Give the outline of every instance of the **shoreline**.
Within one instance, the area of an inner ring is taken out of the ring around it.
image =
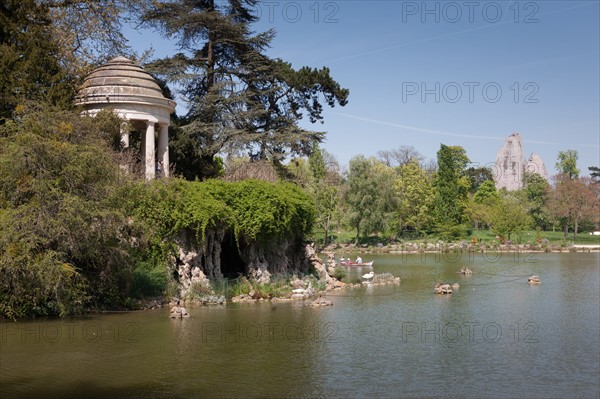
[[[487,246],[458,243],[453,243],[449,244],[411,244],[376,246],[357,246],[354,244],[330,244],[319,251],[324,254],[335,253],[386,254],[392,254],[396,255],[430,253],[434,254],[439,253],[544,253],[583,253],[600,252],[600,244],[579,244],[567,246],[549,245],[546,246],[526,244],[510,245],[505,244],[501,245]]]

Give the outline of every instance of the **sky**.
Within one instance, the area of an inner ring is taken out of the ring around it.
[[[288,61],[295,67],[328,67],[333,78],[351,92],[346,107],[325,108],[324,123],[311,124],[308,119],[300,121],[303,128],[327,132],[324,148],[345,165],[356,155],[375,156],[378,151],[395,149],[403,145],[412,145],[427,159],[434,159],[441,144],[463,146],[474,165],[492,165],[506,137],[515,132],[521,133],[526,159],[533,151],[541,156],[551,176],[556,173],[555,165],[558,152],[573,148],[579,155],[578,166],[583,175],[588,175],[587,166],[600,165],[600,0],[580,1],[413,1],[343,0],[333,1],[298,0],[294,1],[262,1],[257,10],[259,21],[252,27],[258,32],[274,29],[278,32],[268,52],[270,56]],[[152,31],[138,31],[128,28],[125,33],[134,50],[139,53],[151,46],[157,59],[175,52],[175,41],[169,41]],[[180,101],[178,112],[185,113],[185,105]]]

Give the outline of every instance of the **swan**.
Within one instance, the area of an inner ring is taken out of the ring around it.
[[[374,277],[374,273],[372,270],[371,272],[363,275],[362,278],[368,280],[372,279]]]
[[[299,294],[303,294],[307,291],[306,290],[302,288],[300,288],[292,290],[293,293]]]

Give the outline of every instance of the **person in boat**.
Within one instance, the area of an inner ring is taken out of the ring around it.
[[[355,263],[356,263],[358,264],[363,263],[362,258],[359,256],[357,256]]]

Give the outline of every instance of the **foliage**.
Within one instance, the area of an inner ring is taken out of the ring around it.
[[[527,214],[527,209],[516,196],[510,195],[506,195],[502,197],[493,205],[490,217],[490,224],[493,232],[499,236],[509,240],[513,234],[520,236],[522,233],[530,228],[532,223],[531,217]]]
[[[411,163],[420,164],[425,158],[412,146],[407,145],[403,145],[398,148],[391,150],[384,150],[377,153],[379,160],[387,166],[392,167],[402,167]]]
[[[346,271],[342,268],[340,267],[336,267],[335,270],[334,275],[333,277],[340,281],[342,281],[347,275]]]
[[[569,227],[573,227],[573,239],[577,237],[580,223],[587,220],[592,223],[596,223],[600,222],[599,210],[600,196],[598,185],[589,178],[579,178],[572,179],[568,175],[563,174],[555,176],[555,185],[554,189],[550,194],[548,205],[551,215],[561,222],[563,229],[563,236],[566,241]]]
[[[475,200],[474,197],[470,197],[465,209],[466,213],[473,225],[475,229],[479,230],[482,225],[489,225],[491,211],[494,201],[481,203]]]
[[[60,47],[52,33],[51,21],[48,7],[42,2],[31,0],[10,0],[0,6],[0,72],[0,125],[7,119],[11,117],[17,106],[28,100],[40,101],[68,106],[73,98],[73,90],[72,81],[61,66],[59,54]]]
[[[125,233],[135,231],[137,226],[129,224],[125,215],[120,208],[121,190],[127,186],[107,142],[111,125],[119,125],[118,119],[107,116],[95,119],[81,116],[74,112],[31,107],[16,119],[0,127],[0,284],[0,300],[2,315],[12,317],[40,314],[62,314],[80,311],[90,304],[116,306],[129,290],[132,270]]]
[[[135,205],[135,213],[152,226],[156,234],[156,244],[167,238],[174,238],[182,229],[194,232],[199,241],[203,243],[208,229],[232,231],[238,241],[270,240],[301,236],[311,231],[314,218],[314,208],[311,200],[301,189],[289,183],[269,183],[257,180],[247,180],[235,183],[226,182],[219,180],[208,180],[204,182],[191,182],[177,179],[167,181],[159,180],[139,185],[138,200]]]
[[[486,180],[480,185],[474,194],[473,201],[480,204],[491,204],[499,199],[499,195],[496,189],[494,182],[491,180]]]
[[[341,185],[341,179],[337,172],[338,168],[337,161],[333,158],[324,150],[322,150],[317,148],[309,158],[308,163],[310,172],[307,184],[306,183],[307,191],[313,196],[316,213],[315,225],[323,231],[323,245],[327,245],[331,231],[338,223],[341,211],[340,209],[342,196]],[[325,158],[329,158],[329,164],[325,163]]]
[[[436,176],[435,185],[434,213],[436,223],[440,226],[460,225],[466,220],[465,209],[467,198],[467,192],[470,185],[468,178],[465,177],[465,168],[469,161],[465,151],[462,147],[454,146],[447,146],[442,143],[437,155],[438,171]],[[448,230],[444,226],[443,230]]]
[[[600,167],[595,166],[591,166],[587,168],[590,172],[590,176],[595,181],[593,182],[600,183]]]
[[[469,193],[475,193],[479,188],[482,184],[488,182],[494,183],[494,179],[493,174],[491,168],[487,167],[468,167],[465,172],[468,177],[470,181]]]
[[[374,232],[382,232],[387,230],[389,217],[395,206],[395,201],[393,188],[394,174],[392,169],[378,162],[374,159],[367,159],[362,156],[358,156],[350,159],[350,168],[347,181],[347,190],[345,194],[345,200],[348,206],[348,222],[356,231],[356,242],[361,237],[361,231],[365,235]]]
[[[261,298],[266,299],[277,297],[284,297],[291,293],[291,288],[289,284],[289,279],[280,276],[267,284],[262,284],[251,280],[244,276],[243,276],[234,280],[224,280],[224,284],[216,290],[217,294],[224,295],[229,298],[241,295],[242,294],[249,294],[254,293],[253,297],[257,299]]]
[[[525,198],[525,202],[529,209],[529,213],[533,220],[534,225],[543,228],[548,226],[549,222],[549,218],[547,209],[548,195],[550,189],[550,185],[543,177],[536,173],[531,173],[525,172],[523,180],[524,184],[524,188],[521,190]]]
[[[397,168],[397,176],[394,183],[394,187],[397,198],[397,206],[395,214],[397,231],[401,236],[404,232],[411,231],[420,234],[425,230],[429,229],[433,219],[431,215],[434,195],[432,178],[415,162],[410,162]]]
[[[60,51],[59,56],[64,67],[71,73],[86,72],[86,64],[93,63],[104,57],[122,55],[132,53],[122,32],[122,23],[132,21],[140,11],[149,5],[150,0],[42,0],[37,2],[49,7],[49,16],[52,22],[52,36],[56,38]]]
[[[564,151],[559,151],[557,158],[557,161],[555,166],[559,173],[566,175],[571,179],[574,179],[579,177],[580,170],[577,168],[577,164],[578,154],[577,150],[572,150],[571,149]]]

